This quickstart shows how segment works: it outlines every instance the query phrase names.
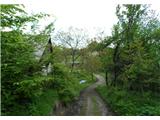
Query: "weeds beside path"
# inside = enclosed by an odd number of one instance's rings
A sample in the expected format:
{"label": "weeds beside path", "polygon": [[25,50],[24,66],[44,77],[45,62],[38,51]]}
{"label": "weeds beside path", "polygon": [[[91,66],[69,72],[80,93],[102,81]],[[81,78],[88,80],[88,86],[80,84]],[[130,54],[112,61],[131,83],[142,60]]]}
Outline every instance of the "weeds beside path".
{"label": "weeds beside path", "polygon": [[95,89],[98,85],[102,85],[105,84],[105,81],[103,77],[99,75],[95,75],[95,76],[97,80],[95,83],[88,87],[83,91],[82,91],[80,96],[78,100],[73,103],[66,108],[60,109],[58,111],[57,110],[55,115],[74,115],[79,116],[77,115],[86,116],[101,116],[112,115],[112,114],[106,106],[106,105],[99,95],[95,90]]}

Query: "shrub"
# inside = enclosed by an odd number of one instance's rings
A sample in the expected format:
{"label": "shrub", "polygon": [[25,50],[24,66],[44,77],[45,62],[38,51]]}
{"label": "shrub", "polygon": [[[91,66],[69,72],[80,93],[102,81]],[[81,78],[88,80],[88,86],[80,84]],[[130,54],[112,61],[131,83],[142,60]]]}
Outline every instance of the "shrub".
{"label": "shrub", "polygon": [[160,108],[159,97],[155,96],[150,92],[145,92],[143,95],[137,92],[133,91],[127,91],[123,89],[117,87],[117,88],[112,87],[100,86],[96,89],[101,96],[107,104],[109,104],[112,110],[118,115],[160,115]]}

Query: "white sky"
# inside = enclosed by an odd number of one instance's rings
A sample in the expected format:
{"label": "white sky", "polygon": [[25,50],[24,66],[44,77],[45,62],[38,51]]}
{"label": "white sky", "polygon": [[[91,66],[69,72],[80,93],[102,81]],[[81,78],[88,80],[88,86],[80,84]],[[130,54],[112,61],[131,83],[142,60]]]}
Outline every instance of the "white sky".
{"label": "white sky", "polygon": [[[114,13],[115,13],[116,4],[110,4],[112,3],[107,4],[106,1],[107,0],[96,0],[92,1],[88,0],[52,0],[54,1],[42,4],[39,1],[39,4],[35,4],[29,3],[30,4],[25,4],[27,11],[36,13],[37,12],[43,12],[51,14],[55,16],[56,17],[55,28],[58,29],[66,29],[71,26],[80,28],[87,29],[92,37],[99,30],[101,33],[104,29],[106,34],[110,34],[113,24],[116,23],[117,19]],[[43,24],[45,24],[49,22],[50,21],[54,21],[53,17],[52,19],[48,19],[45,21],[43,21]]]}
{"label": "white sky", "polygon": [[[112,0],[23,0],[23,2],[20,0],[14,0],[24,4],[26,6],[26,10],[30,13],[32,12],[35,13],[42,12],[50,14],[52,14],[55,18],[51,18],[43,21],[41,23],[42,26],[46,25],[50,22],[55,20],[56,19],[55,26],[56,30],[62,29],[66,29],[71,26],[81,28],[87,29],[89,32],[90,36],[94,36],[98,31],[101,32],[105,29],[105,34],[110,35],[113,24],[115,24],[117,20],[115,13],[116,6],[117,4],[113,2],[110,1]],[[154,2],[154,3],[151,7],[153,9],[158,11],[160,7],[159,8],[159,4]],[[1,2],[5,1],[7,3],[13,3],[13,0],[5,0],[1,0]],[[150,3],[152,2],[148,2],[146,3]]]}
{"label": "white sky", "polygon": [[[49,0],[51,1],[45,0],[46,1],[45,3],[40,0],[39,0],[38,4],[32,4],[34,3],[26,4],[26,9],[27,7],[28,11],[37,12],[43,12],[51,14],[55,16],[56,18],[55,26],[56,30],[59,29],[66,29],[71,26],[80,28],[87,29],[89,32],[90,36],[94,36],[98,31],[101,32],[104,30],[105,30],[105,34],[109,35],[111,34],[111,30],[113,26],[113,24],[116,24],[117,20],[115,13],[116,7],[117,4],[109,1],[107,0]],[[153,9],[157,10],[159,9],[159,5],[155,4],[151,6]],[[54,21],[52,17],[52,19],[48,20],[42,24],[48,23],[48,21]]]}

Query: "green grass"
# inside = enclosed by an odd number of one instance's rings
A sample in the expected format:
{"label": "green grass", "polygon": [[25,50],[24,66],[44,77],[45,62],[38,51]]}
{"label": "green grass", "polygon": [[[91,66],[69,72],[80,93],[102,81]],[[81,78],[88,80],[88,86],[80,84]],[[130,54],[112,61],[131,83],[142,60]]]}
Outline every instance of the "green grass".
{"label": "green grass", "polygon": [[[53,112],[53,109],[55,105],[56,101],[60,101],[65,103],[67,104],[71,102],[76,98],[79,96],[80,92],[94,82],[94,81],[91,80],[91,76],[85,72],[83,71],[77,71],[72,74],[73,75],[69,74],[70,76],[67,80],[68,80],[67,84],[64,84],[64,88],[60,86],[57,88],[51,87],[53,88],[45,88],[42,93],[42,94],[35,96],[31,96],[30,100],[24,103],[20,104],[19,103],[15,101],[14,106],[11,107],[9,111],[1,115],[17,115],[15,116],[24,115],[35,115],[33,116],[40,115],[48,115]],[[64,76],[58,79],[60,85],[63,85],[63,83],[65,80],[63,80],[65,76],[63,75]],[[82,79],[86,80],[86,83],[80,84],[79,83],[80,79],[81,81]],[[32,91],[28,91],[33,94],[34,93],[36,93]]]}
{"label": "green grass", "polygon": [[30,107],[30,114],[33,115],[49,115],[49,113],[51,113],[55,104],[58,99],[58,95],[56,91],[52,89],[47,89],[49,90],[46,90],[44,94],[43,94],[39,97],[35,98],[33,102],[30,106],[29,109]]}
{"label": "green grass", "polygon": [[[65,97],[60,96],[59,98],[58,96],[58,92],[57,94],[56,90],[51,89],[44,91],[44,94],[39,97],[33,99],[33,103],[30,105],[29,110],[31,115],[49,115],[49,113],[51,113],[54,107],[55,103],[58,99],[67,103],[72,102],[72,101],[74,98],[79,96],[80,91],[81,91],[95,81],[92,81],[90,76],[85,72],[79,71],[81,72],[74,72],[72,77],[70,78],[73,78],[72,81],[75,81],[71,84],[69,84],[68,89],[70,90],[66,93],[68,94],[67,97],[65,92],[64,95],[65,93]],[[80,80],[83,79],[87,80],[87,82],[83,84],[79,84],[79,80]],[[70,95],[71,94],[73,94],[72,97],[70,97]],[[68,92],[72,92],[70,94]],[[60,98],[62,97],[63,99]]]}
{"label": "green grass", "polygon": [[99,74],[99,75],[105,78],[106,76],[107,75],[103,72],[101,72],[97,74]]}
{"label": "green grass", "polygon": [[14,107],[12,107],[11,111],[6,114],[3,115],[19,116],[23,116],[36,115],[34,116],[39,115],[49,115],[50,112],[51,114],[55,101],[59,100],[58,99],[58,96],[56,91],[52,89],[47,89],[49,90],[45,90],[41,95],[37,97],[33,97],[32,100],[32,102],[22,104],[18,104],[16,103],[15,102]]}
{"label": "green grass", "polygon": [[[77,82],[78,80],[78,83],[74,86],[72,86],[76,88],[75,89],[79,94],[80,92],[81,91],[96,81],[95,77],[93,81],[92,78],[90,74],[84,71],[75,71],[73,74],[74,77]],[[81,84],[79,84],[80,80],[86,80],[86,82]]]}
{"label": "green grass", "polygon": [[[84,100],[82,108],[80,110],[80,114],[81,116],[85,116],[87,111],[87,101],[88,100]],[[85,98],[87,99],[87,97]]]}
{"label": "green grass", "polygon": [[143,93],[143,95],[140,93],[133,91],[128,91],[118,88],[108,87],[104,86],[100,86],[96,89],[100,95],[104,100],[111,108],[117,115],[134,116],[140,115],[141,116],[146,115],[144,116],[151,115],[160,115],[160,97],[158,96],[153,95],[152,93],[148,92]]}
{"label": "green grass", "polygon": [[94,96],[92,97],[93,107],[93,114],[96,116],[100,116],[101,114],[101,112],[98,107],[99,107],[97,101],[96,102],[96,97]]}

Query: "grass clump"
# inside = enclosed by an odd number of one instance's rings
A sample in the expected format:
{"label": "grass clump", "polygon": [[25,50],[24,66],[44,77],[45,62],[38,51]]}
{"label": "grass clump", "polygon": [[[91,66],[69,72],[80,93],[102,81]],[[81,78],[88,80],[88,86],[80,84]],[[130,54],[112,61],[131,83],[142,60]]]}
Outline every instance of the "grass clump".
{"label": "grass clump", "polygon": [[160,115],[160,104],[159,99],[160,101],[160,96],[156,96],[154,95],[150,92],[144,92],[143,94],[135,91],[127,91],[123,89],[116,87],[115,89],[114,87],[98,86],[96,90],[97,90],[100,95],[104,100],[111,108],[113,111],[114,112],[118,115],[135,116],[135,115],[146,116],[150,115],[151,116]]}

